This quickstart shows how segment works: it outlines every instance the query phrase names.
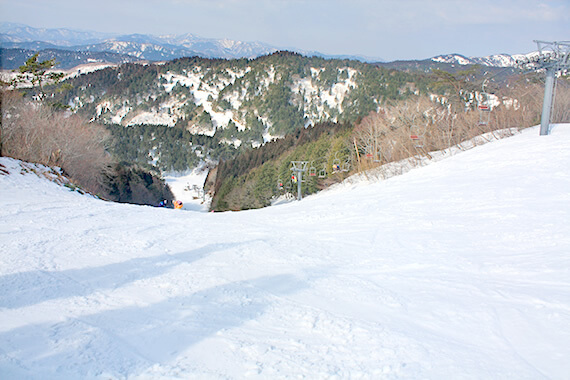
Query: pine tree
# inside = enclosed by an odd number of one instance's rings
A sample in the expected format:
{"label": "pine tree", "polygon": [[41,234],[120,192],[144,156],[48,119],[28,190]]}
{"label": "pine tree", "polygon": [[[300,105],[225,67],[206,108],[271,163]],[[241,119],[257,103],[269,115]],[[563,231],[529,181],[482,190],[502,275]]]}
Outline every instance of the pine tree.
{"label": "pine tree", "polygon": [[24,65],[20,66],[18,70],[20,74],[18,74],[13,85],[15,86],[19,83],[29,81],[31,81],[33,87],[34,86],[38,85],[40,93],[40,97],[44,97],[43,90],[43,83],[50,82],[57,82],[63,78],[64,74],[62,73],[46,72],[57,64],[54,57],[54,59],[38,62],[39,53],[36,53],[26,61]]}

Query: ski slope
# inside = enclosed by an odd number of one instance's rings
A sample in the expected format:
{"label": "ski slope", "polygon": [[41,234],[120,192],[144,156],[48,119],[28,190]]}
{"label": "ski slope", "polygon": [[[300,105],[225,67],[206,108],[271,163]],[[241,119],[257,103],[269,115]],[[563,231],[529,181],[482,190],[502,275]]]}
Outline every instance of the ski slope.
{"label": "ski slope", "polygon": [[0,176],[0,378],[5,379],[433,379],[569,379],[570,368],[570,125],[556,125],[550,136],[540,136],[536,127],[506,139],[493,142],[383,181],[350,183],[295,202],[247,212],[208,213],[109,203],[76,193],[32,174],[21,175],[21,162],[0,157],[9,174]]}

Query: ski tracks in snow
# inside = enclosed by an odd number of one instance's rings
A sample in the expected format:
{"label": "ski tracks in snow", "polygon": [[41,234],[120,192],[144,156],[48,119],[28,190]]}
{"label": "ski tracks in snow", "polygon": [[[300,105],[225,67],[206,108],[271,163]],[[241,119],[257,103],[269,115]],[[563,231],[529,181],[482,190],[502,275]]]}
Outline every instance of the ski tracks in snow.
{"label": "ski tracks in snow", "polygon": [[[529,132],[455,156],[386,181],[333,190],[294,203],[240,213],[209,214],[113,204],[86,197],[30,176],[0,175],[0,250],[0,363],[4,378],[91,378],[126,379],[187,378],[360,378],[407,379],[474,378],[562,379],[568,372],[570,306],[568,275],[568,177],[570,132],[560,131],[559,139],[531,137]],[[2,159],[8,173],[17,168],[13,161]]]}

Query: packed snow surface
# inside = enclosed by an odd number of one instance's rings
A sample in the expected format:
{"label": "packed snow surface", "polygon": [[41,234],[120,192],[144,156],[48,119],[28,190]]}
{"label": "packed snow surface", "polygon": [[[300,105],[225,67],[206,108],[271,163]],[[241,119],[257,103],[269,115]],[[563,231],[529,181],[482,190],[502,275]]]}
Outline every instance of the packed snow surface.
{"label": "packed snow surface", "polygon": [[31,173],[22,173],[21,162],[1,157],[6,174],[0,175],[0,373],[1,379],[274,379],[279,378],[348,379],[568,379],[570,372],[570,141],[570,125],[556,125],[550,136],[540,136],[536,127],[386,180],[348,184],[295,202],[247,212],[212,213],[144,207],[105,202],[52,183]]}

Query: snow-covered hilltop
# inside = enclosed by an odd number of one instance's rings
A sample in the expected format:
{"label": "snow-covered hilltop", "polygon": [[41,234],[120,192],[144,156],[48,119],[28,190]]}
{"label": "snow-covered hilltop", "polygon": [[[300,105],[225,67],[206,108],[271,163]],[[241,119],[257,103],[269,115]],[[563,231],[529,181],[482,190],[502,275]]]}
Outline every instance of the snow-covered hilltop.
{"label": "snow-covered hilltop", "polygon": [[485,57],[467,57],[457,54],[440,55],[432,58],[432,61],[442,63],[465,65],[478,65],[496,67],[513,67],[517,66],[517,60],[527,56],[530,56],[536,53],[530,53],[526,55],[520,54],[516,55],[502,54],[498,54]]}
{"label": "snow-covered hilltop", "polygon": [[534,127],[510,138],[490,143],[384,181],[347,183],[299,202],[239,213],[203,213],[108,203],[70,190],[41,178],[15,160],[0,157],[0,344],[0,372],[3,378],[50,379],[75,378],[119,379],[226,378],[349,378],[424,379],[465,378],[565,379],[570,371],[570,256],[570,208],[568,200],[570,155],[570,125],[556,125],[549,136],[540,136]]}
{"label": "snow-covered hilltop", "polygon": [[252,60],[211,60],[195,57],[176,60],[157,65],[126,65],[69,79],[71,90],[54,94],[54,98],[91,120],[97,120],[103,123],[127,126],[149,125],[176,126],[188,131],[193,135],[209,136],[215,140],[214,145],[258,146],[276,137],[281,137],[307,126],[324,122],[354,120],[377,108],[380,100],[397,98],[411,89],[420,92],[415,86],[410,84],[415,78],[412,74],[401,72],[390,73],[386,70],[355,61],[326,60],[318,57],[309,58],[290,52],[279,52]]}

